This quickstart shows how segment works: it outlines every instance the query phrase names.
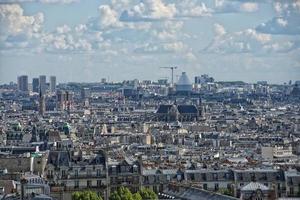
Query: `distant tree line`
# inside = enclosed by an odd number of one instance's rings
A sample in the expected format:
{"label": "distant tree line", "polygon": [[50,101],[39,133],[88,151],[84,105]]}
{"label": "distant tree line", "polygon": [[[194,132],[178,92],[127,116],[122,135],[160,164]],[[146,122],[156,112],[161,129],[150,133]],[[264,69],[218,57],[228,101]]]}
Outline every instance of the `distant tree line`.
{"label": "distant tree line", "polygon": [[[135,193],[132,193],[129,189],[124,187],[120,187],[110,195],[109,200],[158,200],[158,197],[154,191],[146,188],[142,188],[142,189]],[[72,200],[104,200],[94,192],[90,191],[83,191],[81,192],[77,191],[72,194]]]}

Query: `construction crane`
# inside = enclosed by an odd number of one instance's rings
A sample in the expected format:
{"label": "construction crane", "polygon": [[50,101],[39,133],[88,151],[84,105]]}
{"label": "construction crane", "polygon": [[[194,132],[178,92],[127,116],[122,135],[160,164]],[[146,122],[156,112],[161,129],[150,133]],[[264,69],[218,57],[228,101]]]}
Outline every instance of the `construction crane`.
{"label": "construction crane", "polygon": [[171,69],[171,81],[173,87],[174,84],[174,69],[177,69],[177,67],[161,67],[159,68]]}

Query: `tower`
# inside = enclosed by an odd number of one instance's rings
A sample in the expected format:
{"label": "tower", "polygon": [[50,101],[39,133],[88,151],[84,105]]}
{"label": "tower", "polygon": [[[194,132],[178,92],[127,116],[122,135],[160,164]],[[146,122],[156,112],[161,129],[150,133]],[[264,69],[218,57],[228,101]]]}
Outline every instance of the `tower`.
{"label": "tower", "polygon": [[43,96],[46,92],[46,76],[45,75],[41,75],[40,77],[39,75],[39,87],[40,91],[42,94]]}
{"label": "tower", "polygon": [[42,90],[40,86],[39,99],[39,113],[42,117],[44,115],[45,111],[45,97],[43,93],[42,95]]}
{"label": "tower", "polygon": [[24,91],[24,92],[28,91],[28,76],[24,75],[20,76],[18,78],[18,88],[20,91]]}
{"label": "tower", "polygon": [[39,78],[33,78],[32,81],[32,92],[34,92],[38,93],[39,91]]}
{"label": "tower", "polygon": [[53,93],[56,91],[56,76],[50,76],[50,92]]}

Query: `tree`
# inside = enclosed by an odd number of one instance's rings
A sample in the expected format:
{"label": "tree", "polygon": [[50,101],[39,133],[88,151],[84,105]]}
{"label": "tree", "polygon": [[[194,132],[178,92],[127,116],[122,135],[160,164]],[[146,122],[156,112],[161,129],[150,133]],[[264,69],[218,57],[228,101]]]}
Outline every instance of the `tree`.
{"label": "tree", "polygon": [[139,193],[143,200],[157,200],[158,198],[158,197],[154,191],[150,189],[144,188],[143,188],[137,193]]}
{"label": "tree", "polygon": [[115,191],[110,195],[109,200],[121,200],[121,198],[118,193],[119,192]]}
{"label": "tree", "polygon": [[119,189],[115,191],[110,195],[109,200],[134,200],[133,197],[132,193],[131,192],[128,188],[123,187],[119,187],[121,188],[117,188]]}
{"label": "tree", "polygon": [[131,192],[128,188],[122,187],[121,187],[118,189],[118,193],[121,198],[121,200],[134,200]]}
{"label": "tree", "polygon": [[102,198],[98,196],[95,192],[89,191],[84,191],[80,192],[79,191],[72,193],[72,200],[102,200]]}
{"label": "tree", "polygon": [[130,190],[129,189],[124,187],[120,187],[110,195],[109,200],[158,200],[158,198],[156,194],[152,190],[145,188],[143,188],[136,193],[132,194]]}
{"label": "tree", "polygon": [[141,194],[140,196],[139,192],[133,194],[133,199],[136,200],[143,200]]}

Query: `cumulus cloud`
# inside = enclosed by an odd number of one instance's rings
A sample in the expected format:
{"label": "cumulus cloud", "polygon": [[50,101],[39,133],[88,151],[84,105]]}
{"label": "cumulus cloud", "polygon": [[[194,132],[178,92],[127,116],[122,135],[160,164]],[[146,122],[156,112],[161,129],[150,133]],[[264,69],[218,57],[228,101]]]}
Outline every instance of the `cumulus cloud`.
{"label": "cumulus cloud", "polygon": [[244,2],[238,1],[220,0],[215,0],[215,7],[214,9],[216,13],[223,13],[240,12],[254,12],[258,10],[258,3],[254,2]]}
{"label": "cumulus cloud", "polygon": [[100,5],[98,8],[98,16],[90,19],[89,20],[88,24],[87,22],[88,28],[100,30],[108,29],[119,28],[123,26],[123,23],[119,21],[119,15],[118,13],[112,6],[108,5],[104,4],[106,5]]}
{"label": "cumulus cloud", "polygon": [[269,34],[265,34],[259,33],[253,29],[245,29],[247,30],[231,33],[226,33],[226,32],[220,25],[216,25],[215,28],[216,36],[213,40],[204,50],[205,52],[218,53],[248,53],[260,51],[263,47],[271,42],[271,37]]}
{"label": "cumulus cloud", "polygon": [[280,34],[293,35],[300,34],[300,1],[294,1],[290,2],[284,2],[286,3],[278,2],[274,3],[274,10],[276,11],[277,15],[277,16],[266,22],[261,24],[260,25],[256,27],[256,30],[263,33],[276,34]]}
{"label": "cumulus cloud", "polygon": [[45,3],[52,4],[56,3],[63,4],[67,4],[81,1],[79,0],[0,0],[0,3],[17,3],[30,2]]}
{"label": "cumulus cloud", "polygon": [[217,37],[219,37],[225,34],[226,34],[226,32],[225,28],[221,25],[216,23],[215,25],[214,23],[214,30],[216,34]]}
{"label": "cumulus cloud", "polygon": [[21,43],[23,44],[29,44],[27,40],[35,38],[38,38],[42,30],[43,23],[44,21],[44,17],[43,13],[38,13],[34,15],[24,15],[24,12],[20,5],[16,4],[0,4],[0,27],[1,25],[0,34],[0,42],[11,47],[15,44]]}
{"label": "cumulus cloud", "polygon": [[151,33],[151,36],[153,36],[158,39],[163,41],[170,40],[177,40],[180,36],[182,34],[183,22],[181,21],[166,21],[158,25],[156,24],[152,24],[152,29],[150,29]]}
{"label": "cumulus cloud", "polygon": [[175,4],[166,4],[160,0],[144,0],[139,3],[135,5],[131,8],[123,11],[120,17],[121,22],[122,21],[149,21],[165,19],[170,19],[174,17],[176,13],[176,9]]}
{"label": "cumulus cloud", "polygon": [[99,22],[99,26],[102,27],[106,28],[109,27],[117,27],[121,26],[121,22],[120,24],[118,17],[118,13],[114,10],[108,5],[100,5],[98,11],[99,9],[99,18],[100,18]]}
{"label": "cumulus cloud", "polygon": [[182,42],[180,41],[176,41],[178,42],[166,43],[148,43],[135,49],[134,52],[137,53],[155,54],[160,53],[175,53],[182,52],[186,51],[188,47]]}
{"label": "cumulus cloud", "polygon": [[47,52],[52,53],[70,53],[75,52],[79,53],[86,52],[90,52],[94,50],[100,49],[104,46],[105,42],[102,36],[102,32],[98,31],[88,31],[85,25],[81,24],[72,28],[66,25],[61,26],[57,27],[56,31],[49,33],[44,33],[40,40],[40,47]]}
{"label": "cumulus cloud", "polygon": [[207,7],[205,3],[191,0],[181,0],[176,6],[177,12],[176,16],[181,17],[195,17],[210,16],[213,11],[213,10]]}

